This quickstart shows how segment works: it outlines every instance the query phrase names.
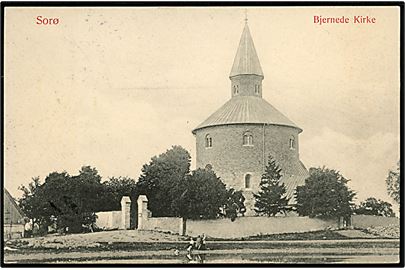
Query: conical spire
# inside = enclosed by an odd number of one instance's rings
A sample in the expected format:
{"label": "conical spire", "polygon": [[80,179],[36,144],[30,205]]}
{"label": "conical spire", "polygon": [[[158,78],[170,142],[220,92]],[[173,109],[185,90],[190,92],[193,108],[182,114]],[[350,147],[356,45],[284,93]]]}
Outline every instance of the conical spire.
{"label": "conical spire", "polygon": [[246,19],[245,26],[241,37],[239,45],[234,61],[230,75],[232,77],[237,75],[250,74],[256,75],[263,76],[263,74],[257,54],[254,45]]}

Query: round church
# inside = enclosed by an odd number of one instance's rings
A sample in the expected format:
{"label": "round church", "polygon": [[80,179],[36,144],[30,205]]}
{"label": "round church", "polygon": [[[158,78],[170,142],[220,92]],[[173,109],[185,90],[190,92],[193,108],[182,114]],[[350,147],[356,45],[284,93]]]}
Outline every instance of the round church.
{"label": "round church", "polygon": [[285,183],[290,206],[295,204],[294,191],[298,185],[303,185],[308,173],[305,167],[299,158],[299,142],[298,137],[302,130],[273,106],[262,98],[262,82],[264,77],[248,26],[246,22],[239,44],[230,75],[231,85],[231,98],[222,106],[192,131],[196,138],[196,162],[197,168],[212,168],[227,186],[242,190],[246,199],[245,203],[247,211],[245,215],[254,215],[254,200],[253,193],[258,192],[261,178],[270,155],[275,159],[282,170],[282,177],[281,182]]}

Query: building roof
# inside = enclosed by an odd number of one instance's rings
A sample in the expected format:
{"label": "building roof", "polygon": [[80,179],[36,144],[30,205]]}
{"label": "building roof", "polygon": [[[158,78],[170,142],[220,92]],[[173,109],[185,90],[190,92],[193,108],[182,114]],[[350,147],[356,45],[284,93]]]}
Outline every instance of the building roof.
{"label": "building roof", "polygon": [[[17,204],[15,200],[5,187],[3,190],[4,197],[3,200],[4,205],[4,209],[2,209],[6,212],[7,211],[13,212],[8,214],[12,215],[10,216],[13,223],[17,223],[17,219],[18,220],[22,219],[25,215],[21,209]],[[7,205],[12,206],[8,209],[6,209],[7,207],[6,208]],[[7,199],[7,203],[6,201]]]}
{"label": "building roof", "polygon": [[301,186],[305,185],[305,181],[309,176],[309,174],[307,170],[301,161],[300,160],[297,166],[297,173],[293,175],[285,175],[280,179],[280,183],[284,183],[286,188],[286,197],[290,199],[289,200],[288,205],[293,205],[297,203],[295,197],[295,193],[297,186]]}
{"label": "building roof", "polygon": [[285,116],[273,106],[263,99],[255,96],[237,96],[232,98],[192,131],[194,133],[199,129],[211,126],[227,125],[232,124],[268,124],[295,127],[301,131],[303,130]]}
{"label": "building roof", "polygon": [[242,34],[237,52],[234,61],[230,75],[230,77],[245,74],[252,74],[256,75],[263,76],[263,73],[260,64],[249,29],[248,24],[246,23]]}

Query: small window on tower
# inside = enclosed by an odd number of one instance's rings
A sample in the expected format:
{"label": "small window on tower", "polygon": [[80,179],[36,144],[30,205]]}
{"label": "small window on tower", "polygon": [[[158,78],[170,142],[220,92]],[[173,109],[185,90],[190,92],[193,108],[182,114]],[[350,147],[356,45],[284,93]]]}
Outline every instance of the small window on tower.
{"label": "small window on tower", "polygon": [[295,140],[293,136],[292,136],[289,141],[289,145],[290,149],[295,149]]}
{"label": "small window on tower", "polygon": [[243,146],[253,146],[253,136],[251,132],[248,131],[244,133],[243,138]]}
{"label": "small window on tower", "polygon": [[250,189],[251,187],[251,174],[246,174],[245,177],[245,189]]}
{"label": "small window on tower", "polygon": [[239,85],[234,85],[234,93],[235,95],[239,93],[238,86]]}
{"label": "small window on tower", "polygon": [[211,148],[212,146],[212,137],[208,134],[207,133],[205,140],[205,147],[207,148]]}
{"label": "small window on tower", "polygon": [[259,85],[255,85],[255,94],[259,94]]}

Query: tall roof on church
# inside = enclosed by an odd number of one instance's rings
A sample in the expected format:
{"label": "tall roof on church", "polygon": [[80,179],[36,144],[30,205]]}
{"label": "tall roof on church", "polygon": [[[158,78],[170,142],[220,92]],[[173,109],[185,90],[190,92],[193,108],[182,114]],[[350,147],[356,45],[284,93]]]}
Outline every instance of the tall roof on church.
{"label": "tall roof on church", "polygon": [[244,27],[237,52],[234,61],[230,75],[232,77],[237,75],[248,74],[252,74],[256,75],[263,76],[263,73],[260,64],[250,32],[249,28],[247,22]]}
{"label": "tall roof on church", "polygon": [[[234,95],[233,97],[192,131],[195,135],[196,130],[211,126],[227,125],[234,124],[267,124],[285,126],[296,128],[301,131],[303,130],[285,116],[279,111],[260,96],[254,95]],[[241,75],[240,77],[245,77],[242,75],[258,75],[263,77],[263,73],[259,61],[247,23],[246,23],[244,27],[242,35],[230,75],[230,79],[233,80],[233,76]]]}
{"label": "tall roof on church", "polygon": [[232,98],[221,107],[203,122],[193,130],[193,134],[197,130],[205,127],[212,126],[235,124],[269,124],[293,127],[302,130],[273,106],[264,99],[256,96],[238,96]]}

